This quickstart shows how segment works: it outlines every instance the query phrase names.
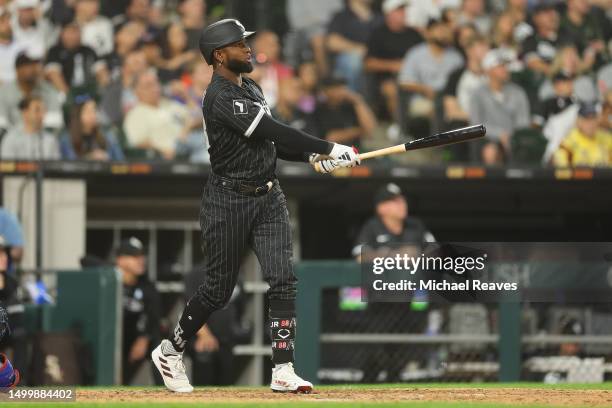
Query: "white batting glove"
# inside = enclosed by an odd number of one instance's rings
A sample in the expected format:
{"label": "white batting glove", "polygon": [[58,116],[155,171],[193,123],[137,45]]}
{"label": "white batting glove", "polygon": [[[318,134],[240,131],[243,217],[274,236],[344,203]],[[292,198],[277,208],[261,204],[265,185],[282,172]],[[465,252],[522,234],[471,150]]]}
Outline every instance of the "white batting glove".
{"label": "white batting glove", "polygon": [[329,155],[333,160],[347,162],[346,165],[342,165],[342,167],[354,167],[360,165],[360,161],[357,150],[356,148],[334,143],[332,150]]}
{"label": "white batting glove", "polygon": [[329,159],[329,156],[327,156],[315,153],[312,153],[309,157],[309,162],[316,172],[323,174],[332,173],[338,166],[334,160]]}
{"label": "white batting glove", "polygon": [[336,170],[339,166],[335,160],[331,160],[329,159],[327,160],[323,160],[315,163],[311,166],[315,169],[315,171],[322,174],[326,174],[331,173]]}

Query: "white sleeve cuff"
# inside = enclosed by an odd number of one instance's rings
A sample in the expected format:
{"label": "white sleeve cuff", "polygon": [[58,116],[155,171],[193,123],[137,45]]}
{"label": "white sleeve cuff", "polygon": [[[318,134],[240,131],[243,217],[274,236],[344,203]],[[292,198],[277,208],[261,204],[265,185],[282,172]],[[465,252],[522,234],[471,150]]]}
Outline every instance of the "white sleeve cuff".
{"label": "white sleeve cuff", "polygon": [[251,124],[245,132],[243,136],[250,137],[258,125],[261,119],[265,113],[265,110],[261,107],[256,116],[253,120]]}

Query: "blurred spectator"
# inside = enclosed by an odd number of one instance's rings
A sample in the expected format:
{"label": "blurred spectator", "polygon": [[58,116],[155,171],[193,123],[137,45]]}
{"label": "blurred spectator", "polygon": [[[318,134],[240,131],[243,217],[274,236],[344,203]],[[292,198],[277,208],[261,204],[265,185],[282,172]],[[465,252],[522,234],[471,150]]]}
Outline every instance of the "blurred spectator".
{"label": "blurred spectator", "polygon": [[327,48],[334,54],[333,75],[346,78],[351,89],[356,91],[361,90],[362,84],[363,59],[367,50],[367,42],[373,28],[377,25],[378,21],[371,8],[372,0],[347,0],[344,9],[334,15],[328,26]]}
{"label": "blurred spectator", "polygon": [[510,138],[516,129],[528,127],[530,123],[530,106],[525,91],[518,86],[510,82],[509,72],[507,66],[509,62],[505,51],[494,49],[487,53],[483,61],[482,66],[488,77],[488,82],[475,90],[469,108],[470,119],[472,124],[485,123],[487,128],[487,142],[482,149],[481,154],[483,162],[488,165],[500,164],[509,153],[510,145]]}
{"label": "blurred spectator", "polygon": [[610,21],[606,18],[601,19],[597,17],[588,0],[567,0],[566,5],[567,5],[566,12],[561,18],[560,31],[563,36],[571,39],[576,47],[579,54],[588,62],[597,58],[601,61],[608,59],[608,53],[606,49],[606,43],[609,39],[610,31]]}
{"label": "blurred spectator", "polygon": [[75,4],[75,0],[50,0],[51,4],[51,8],[48,16],[51,22],[56,26],[60,26],[74,19],[75,12],[74,11]]}
{"label": "blurred spectator", "polygon": [[476,26],[480,34],[486,35],[490,32],[492,23],[491,22],[491,17],[485,13],[485,4],[484,0],[463,0],[457,18],[457,24],[462,25],[468,23]]}
{"label": "blurred spectator", "polygon": [[314,60],[319,75],[326,76],[329,74],[329,70],[326,53],[325,38],[326,29],[330,17],[340,10],[343,2],[340,0],[312,0],[308,1],[298,0],[288,0],[287,5],[287,17],[291,30],[285,42],[285,52],[288,62],[296,67],[306,61]]}
{"label": "blurred spectator", "polygon": [[147,31],[155,31],[155,29],[152,25],[150,19],[152,11],[151,0],[128,0],[128,4],[124,13],[113,17],[112,22],[114,25],[116,31],[129,22],[136,22],[144,25]]}
{"label": "blurred spectator", "polygon": [[[160,336],[159,329],[161,314],[161,307],[159,295],[155,287],[148,279],[146,275],[146,260],[144,247],[141,241],[134,237],[122,241],[117,251],[115,265],[122,276],[123,286],[123,352],[122,356],[123,378],[122,384],[127,385],[131,384],[134,376],[143,364],[148,361],[148,357],[153,345],[157,342]],[[152,370],[154,374],[156,370]]]}
{"label": "blurred spectator", "polygon": [[164,61],[162,57],[162,51],[160,43],[160,39],[157,35],[150,32],[145,32],[143,36],[139,41],[138,48],[144,52],[147,63],[150,67],[161,68]]}
{"label": "blurred spectator", "polygon": [[253,54],[255,58],[255,68],[253,72],[250,76],[257,81],[262,89],[268,105],[272,108],[276,105],[278,94],[279,83],[280,81],[293,76],[293,70],[287,65],[280,60],[280,55],[281,49],[278,37],[274,32],[265,30],[257,33],[253,43]]}
{"label": "blurred spectator", "polygon": [[52,85],[42,78],[40,60],[31,57],[25,52],[20,52],[15,60],[15,69],[16,77],[15,81],[3,84],[0,88],[0,129],[7,130],[21,123],[21,113],[18,106],[20,102],[25,97],[32,95],[38,95],[42,97],[46,105],[47,113],[44,122],[46,127],[58,129],[63,126],[63,119],[61,111],[62,99],[58,91],[55,90]]}
{"label": "blurred spectator", "polygon": [[603,95],[612,89],[612,63],[609,63],[600,69],[597,74],[597,87],[601,95]]}
{"label": "blurred spectator", "polygon": [[169,160],[173,159],[178,155],[191,155],[205,148],[201,136],[194,135],[190,132],[195,126],[199,125],[191,116],[188,109],[180,104],[162,97],[161,86],[155,71],[149,70],[138,76],[135,83],[135,91],[139,102],[126,115],[124,123],[124,130],[130,147],[134,147],[146,149],[152,149],[164,158]]}
{"label": "blurred spectator", "polygon": [[600,126],[606,131],[612,133],[612,90],[608,90],[604,95],[604,102],[601,116],[600,121]]}
{"label": "blurred spectator", "polygon": [[544,124],[548,119],[548,118],[561,112],[576,102],[576,98],[574,96],[574,78],[562,72],[556,73],[552,80],[554,95],[540,103],[537,108],[539,112],[536,112],[537,116],[537,120],[540,124]]}
{"label": "blurred spectator", "polygon": [[552,64],[557,52],[557,49],[563,40],[559,35],[558,31],[559,27],[559,15],[553,3],[546,1],[537,5],[534,9],[532,19],[534,24],[535,32],[522,43],[522,58],[528,68],[533,71],[542,75],[551,76],[552,72]]}
{"label": "blurred spectator", "polygon": [[497,17],[492,30],[492,45],[495,48],[500,49],[508,53],[513,53],[517,55],[520,48],[520,45],[514,34],[515,21],[513,15],[507,12],[504,12]]}
{"label": "blurred spectator", "polygon": [[8,7],[0,7],[0,83],[10,82],[15,80],[15,61],[19,53],[25,50],[25,46],[17,42],[14,38],[11,26],[11,16]]}
{"label": "blurred spectator", "polygon": [[186,107],[190,113],[192,126],[188,139],[197,144],[197,148],[193,149],[189,154],[189,161],[194,162],[205,163],[209,162],[208,145],[208,140],[206,135],[206,131],[203,126],[202,113],[202,97],[212,78],[212,66],[208,65],[203,59],[199,59],[191,65],[189,76],[180,81],[174,81],[169,84],[170,97]]}
{"label": "blurred spectator", "polygon": [[103,132],[100,128],[97,115],[97,105],[94,99],[86,95],[77,97],[75,103],[72,107],[70,115],[69,129],[60,137],[60,150],[63,159],[68,160],[82,159],[83,160],[117,161],[124,160],[123,153],[113,132],[109,131]]}
{"label": "blurred spectator", "polygon": [[23,257],[24,249],[24,239],[22,227],[15,215],[11,212],[0,206],[0,235],[4,237],[6,247],[10,248],[9,254],[10,260],[14,263],[20,263]]}
{"label": "blurred spectator", "polygon": [[197,52],[199,49],[199,41],[202,29],[206,26],[206,4],[205,0],[179,0],[178,8],[178,12],[180,16],[180,22],[184,29],[187,36],[187,46],[189,50],[193,50]]}
{"label": "blurred spectator", "polygon": [[43,129],[43,120],[45,113],[45,106],[41,97],[34,96],[30,96],[23,99],[18,106],[22,116],[22,124],[11,129],[7,134],[2,144],[2,158],[18,160],[56,160],[60,158],[59,148],[55,135]]}
{"label": "blurred spectator", "polygon": [[124,0],[104,0],[101,4],[101,13],[106,17],[112,19],[115,17],[125,13],[125,11],[129,3]]}
{"label": "blurred spectator", "polygon": [[438,93],[443,90],[451,73],[463,65],[464,61],[460,53],[452,47],[453,40],[451,31],[447,23],[442,20],[430,20],[427,26],[426,37],[426,43],[414,47],[405,55],[399,75],[399,82],[402,89],[416,95],[411,98],[410,109],[412,116],[430,117],[433,113],[434,107],[434,101]]}
{"label": "blurred spectator", "polygon": [[471,42],[473,38],[479,36],[477,28],[473,25],[469,24],[465,24],[460,26],[456,28],[454,32],[455,40],[455,46],[459,51],[463,53],[467,46],[467,44]]}
{"label": "blurred spectator", "polygon": [[16,11],[16,15],[13,16],[12,27],[15,40],[19,43],[23,44],[29,54],[37,58],[43,58],[46,52],[56,40],[57,36],[57,31],[48,19],[44,17],[40,9],[40,5],[39,0],[14,0]]}
{"label": "blurred spectator", "polygon": [[346,83],[343,79],[335,77],[323,79],[321,86],[324,99],[318,104],[314,114],[314,118],[319,137],[329,141],[358,147],[362,138],[370,137],[376,125],[376,118],[361,96],[347,87]]}
{"label": "blurred spectator", "polygon": [[408,204],[400,187],[394,183],[388,183],[377,190],[374,197],[375,215],[368,220],[362,227],[352,250],[352,256],[360,260],[363,247],[376,251],[380,250],[386,251],[395,245],[408,244],[422,244],[426,242],[436,242],[433,234],[428,230],[420,219],[409,215]]}
{"label": "blurred spectator", "polygon": [[406,26],[406,10],[410,0],[385,0],[383,4],[384,22],[374,28],[367,43],[367,53],[365,61],[365,71],[372,74],[373,90],[378,99],[382,96],[389,117],[397,120],[397,101],[398,97],[397,76],[402,64],[402,59],[411,48],[424,41],[422,36],[415,30]]}
{"label": "blurred spectator", "polygon": [[55,87],[59,91],[66,95],[72,90],[96,89],[96,86],[103,87],[108,83],[109,78],[105,62],[97,57],[93,49],[81,44],[81,34],[79,26],[76,22],[72,22],[66,24],[62,29],[59,43],[51,48],[48,53],[45,65],[45,72],[49,80]]}
{"label": "blurred spectator", "polygon": [[105,116],[106,121],[113,125],[120,126],[123,121],[125,115],[130,109],[136,105],[137,99],[134,89],[135,80],[139,75],[143,73],[149,68],[143,51],[139,50],[128,52],[123,61],[123,65],[121,70],[120,77],[112,81],[108,86],[104,88],[101,101],[101,109]]}
{"label": "blurred spectator", "polygon": [[104,57],[112,53],[114,46],[114,37],[113,26],[109,18],[99,15],[100,5],[100,0],[76,0],[75,7],[75,20],[81,28],[81,35],[83,45],[87,46],[94,50],[99,57]]}
{"label": "blurred spectator", "polygon": [[127,23],[117,30],[114,38],[115,40],[114,52],[107,57],[107,65],[112,79],[118,79],[120,76],[121,68],[123,64],[123,60],[129,53],[135,49],[145,32],[145,26],[139,23]]}
{"label": "blurred spectator", "polygon": [[443,10],[448,9],[457,10],[461,5],[462,0],[439,0],[419,1],[411,1],[407,13],[407,25],[419,30],[424,30],[431,19],[439,19],[443,17]]}
{"label": "blurred spectator", "polygon": [[187,71],[189,65],[200,55],[196,51],[188,49],[188,38],[183,26],[179,23],[172,23],[167,26],[163,33],[161,43],[161,59],[159,65],[159,74],[160,80],[164,83],[173,80],[180,79],[183,74]]}
{"label": "blurred spectator", "polygon": [[[587,73],[590,66],[586,65],[581,59],[575,46],[571,45],[565,45],[558,49],[556,57],[553,63],[552,69],[553,75],[561,71],[568,76],[574,77],[574,90],[576,98],[582,101],[594,101],[598,99],[598,93],[594,81]],[[546,80],[541,86],[538,92],[538,96],[540,100],[544,100],[554,95],[551,80]]]}
{"label": "blurred spectator", "polygon": [[[529,4],[529,0],[504,0],[506,3],[506,7],[504,11],[511,17],[514,24],[514,31],[513,29],[514,38],[517,43],[521,43],[528,37],[534,33],[533,27],[529,24],[527,10]],[[543,2],[551,1],[553,0],[537,0]],[[502,13],[499,13],[494,13],[493,15]]]}
{"label": "blurred spectator", "polygon": [[295,78],[287,78],[280,82],[278,102],[272,112],[274,117],[284,123],[310,134],[317,134],[312,115],[303,112],[298,108],[298,104],[302,96],[303,92],[300,79]]}
{"label": "blurred spectator", "polygon": [[300,110],[305,113],[313,113],[316,106],[316,95],[319,77],[318,76],[315,64],[310,62],[304,62],[298,67],[297,74],[301,83],[302,95],[298,104]]}
{"label": "blurred spectator", "polygon": [[447,124],[451,127],[469,123],[469,107],[475,91],[477,89],[487,82],[486,76],[482,68],[482,61],[489,50],[488,42],[485,37],[477,36],[471,39],[466,45],[465,53],[467,60],[465,67],[458,68],[451,74],[443,92],[444,117]]}
{"label": "blurred spectator", "polygon": [[553,160],[554,165],[558,167],[574,167],[579,166],[602,167],[608,167],[612,165],[612,134],[600,128],[599,129],[598,106],[594,103],[586,102],[581,104],[579,109],[575,127],[563,141],[554,155]]}

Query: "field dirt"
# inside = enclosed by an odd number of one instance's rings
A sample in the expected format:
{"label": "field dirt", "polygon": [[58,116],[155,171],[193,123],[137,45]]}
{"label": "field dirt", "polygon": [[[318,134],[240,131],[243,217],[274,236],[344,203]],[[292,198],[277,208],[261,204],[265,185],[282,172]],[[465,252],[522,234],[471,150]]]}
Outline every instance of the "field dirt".
{"label": "field dirt", "polygon": [[256,403],[297,401],[302,402],[354,402],[358,403],[377,402],[474,402],[516,406],[532,404],[538,404],[550,406],[567,406],[612,407],[612,390],[566,390],[523,388],[416,388],[408,386],[404,387],[377,389],[322,389],[307,395],[285,394],[274,393],[266,389],[228,389],[216,388],[196,389],[193,393],[184,395],[162,390],[132,390],[127,389],[107,390],[77,390],[77,402],[94,402],[98,403],[113,402],[165,403],[198,402]]}

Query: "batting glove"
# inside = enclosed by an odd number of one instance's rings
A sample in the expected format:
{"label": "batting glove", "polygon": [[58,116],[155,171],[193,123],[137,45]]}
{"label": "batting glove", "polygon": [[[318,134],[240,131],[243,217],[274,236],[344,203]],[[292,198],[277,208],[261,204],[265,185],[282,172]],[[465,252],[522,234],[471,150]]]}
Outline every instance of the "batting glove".
{"label": "batting glove", "polygon": [[311,165],[315,170],[317,172],[323,174],[331,173],[332,172],[339,167],[337,161],[329,159],[324,159],[325,156],[314,153],[309,156],[309,161]]}
{"label": "batting glove", "polygon": [[345,161],[349,163],[343,167],[354,167],[360,165],[360,160],[358,154],[357,148],[334,143],[332,150],[329,155],[333,159],[339,161]]}

